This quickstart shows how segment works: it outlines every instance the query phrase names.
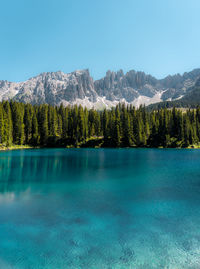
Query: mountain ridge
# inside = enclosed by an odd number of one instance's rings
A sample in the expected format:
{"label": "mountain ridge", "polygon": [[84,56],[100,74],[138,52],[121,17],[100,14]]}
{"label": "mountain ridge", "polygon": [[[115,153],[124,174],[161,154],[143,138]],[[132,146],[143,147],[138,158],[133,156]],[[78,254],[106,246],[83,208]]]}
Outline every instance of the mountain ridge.
{"label": "mountain ridge", "polygon": [[200,78],[198,78],[194,86],[188,89],[187,93],[181,98],[173,101],[166,101],[153,104],[149,105],[148,108],[150,110],[155,110],[163,108],[181,107],[182,108],[195,108],[200,105]]}
{"label": "mountain ridge", "polygon": [[162,79],[158,79],[141,71],[131,70],[125,73],[121,70],[115,72],[108,70],[106,73],[105,77],[95,81],[90,74],[89,69],[84,69],[82,70],[76,70],[70,73],[65,73],[61,71],[53,72],[44,72],[23,82],[10,82],[6,80],[0,80],[0,100],[14,100],[26,103],[37,104],[47,103],[53,105],[60,105],[62,102],[64,105],[73,104],[80,104],[89,108],[93,107],[99,109],[106,107],[108,108],[114,106],[119,102],[124,102],[128,104],[131,104],[137,107],[142,104],[148,105],[154,103],[179,99],[186,95],[187,92],[193,87],[200,76],[200,69],[195,69],[190,72],[186,72],[182,75],[178,74],[168,76]]}

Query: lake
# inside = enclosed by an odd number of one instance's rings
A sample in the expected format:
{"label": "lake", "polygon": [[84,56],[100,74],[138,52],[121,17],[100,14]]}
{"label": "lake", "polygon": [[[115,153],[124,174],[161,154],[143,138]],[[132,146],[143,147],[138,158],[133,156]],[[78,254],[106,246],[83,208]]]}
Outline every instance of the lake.
{"label": "lake", "polygon": [[200,150],[160,149],[37,149],[0,152],[0,268],[5,269],[85,269],[124,268],[137,269],[166,268],[170,269],[200,268]]}

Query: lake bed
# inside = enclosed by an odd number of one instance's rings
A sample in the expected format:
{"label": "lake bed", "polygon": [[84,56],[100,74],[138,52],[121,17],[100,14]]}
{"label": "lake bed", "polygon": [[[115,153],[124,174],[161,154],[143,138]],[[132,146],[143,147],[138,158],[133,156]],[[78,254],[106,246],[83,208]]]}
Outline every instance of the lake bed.
{"label": "lake bed", "polygon": [[31,149],[0,152],[0,268],[33,269],[47,269],[92,268],[96,269],[111,268],[171,268],[190,269],[200,268],[200,150],[165,149]]}

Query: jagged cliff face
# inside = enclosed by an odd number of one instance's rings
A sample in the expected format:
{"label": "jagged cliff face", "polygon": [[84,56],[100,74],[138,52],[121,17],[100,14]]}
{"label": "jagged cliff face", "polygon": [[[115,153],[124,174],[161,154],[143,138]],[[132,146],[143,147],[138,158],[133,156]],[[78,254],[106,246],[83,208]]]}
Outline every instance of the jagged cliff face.
{"label": "jagged cliff face", "polygon": [[178,74],[173,76],[169,76],[161,80],[155,78],[142,72],[130,71],[124,74],[122,70],[115,72],[108,71],[105,77],[96,81],[91,77],[88,70],[81,70],[66,74],[62,72],[53,72],[43,73],[24,82],[16,83],[5,81],[0,81],[0,100],[14,99],[15,100],[27,103],[36,104],[46,103],[54,105],[58,105],[62,103],[65,105],[70,104],[81,104],[90,108],[93,107],[100,109],[113,106],[120,102],[126,102],[138,106],[141,104],[149,104],[162,101],[179,99],[185,95],[192,86],[194,86],[200,75],[200,69],[196,69],[191,72],[182,75]]}
{"label": "jagged cliff face", "polygon": [[86,97],[90,98],[91,103],[92,101],[93,103],[97,95],[94,89],[94,84],[93,80],[90,76],[88,70],[78,71],[68,74],[64,74],[63,72],[59,72],[43,73],[38,76],[31,79],[23,83],[18,83],[18,92],[13,99],[18,101],[22,101],[22,102],[35,104],[48,103],[54,105],[60,104],[62,102],[67,102],[71,103],[76,101],[76,99],[83,99]]}

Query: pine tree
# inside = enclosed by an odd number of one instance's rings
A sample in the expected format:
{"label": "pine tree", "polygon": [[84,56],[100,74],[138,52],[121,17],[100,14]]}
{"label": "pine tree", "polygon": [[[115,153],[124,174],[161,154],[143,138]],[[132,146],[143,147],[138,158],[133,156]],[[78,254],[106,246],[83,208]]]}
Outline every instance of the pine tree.
{"label": "pine tree", "polygon": [[56,137],[57,136],[58,128],[58,121],[56,108],[52,106],[48,106],[48,127],[49,135],[53,137]]}
{"label": "pine tree", "polygon": [[39,144],[40,140],[38,129],[38,122],[36,114],[36,111],[33,111],[32,122],[32,127],[31,129],[32,133],[31,144],[35,145],[35,146]]}
{"label": "pine tree", "polygon": [[4,137],[6,144],[6,146],[8,146],[12,145],[13,139],[13,125],[11,109],[10,104],[8,101],[4,101],[6,102],[3,102],[4,114]]}
{"label": "pine tree", "polygon": [[85,140],[85,127],[84,116],[84,112],[82,106],[79,106],[78,111],[78,140],[79,142]]}
{"label": "pine tree", "polygon": [[64,108],[65,107],[61,104],[60,108],[59,109],[59,113],[61,117],[62,123],[62,138],[65,139],[68,137],[68,113],[69,109],[68,107]]}
{"label": "pine tree", "polygon": [[119,147],[121,143],[120,127],[120,116],[119,107],[117,106],[115,110],[115,114],[114,129],[113,135],[114,145],[117,147]]}
{"label": "pine tree", "polygon": [[128,147],[133,145],[133,133],[131,129],[130,119],[129,115],[128,110],[123,103],[122,110],[122,138],[124,146]]}
{"label": "pine tree", "polygon": [[86,107],[84,109],[84,123],[85,129],[84,127],[85,130],[85,134],[84,132],[85,141],[88,137],[88,111]]}
{"label": "pine tree", "polygon": [[109,136],[108,123],[109,125],[108,111],[105,109],[104,108],[103,117],[102,123],[103,129],[104,142],[107,146],[109,142]]}
{"label": "pine tree", "polygon": [[40,142],[42,145],[46,145],[47,143],[49,133],[48,126],[48,106],[46,105],[42,105],[39,107],[38,118],[39,131],[40,137]]}
{"label": "pine tree", "polygon": [[4,143],[5,142],[4,129],[4,115],[3,106],[4,105],[0,104],[0,144]]}
{"label": "pine tree", "polygon": [[16,102],[12,102],[11,105],[12,112],[13,124],[13,142],[18,145],[22,145],[24,142],[25,135],[24,134],[24,124],[23,120],[24,114],[24,106],[21,104]]}
{"label": "pine tree", "polygon": [[26,105],[25,106],[24,118],[25,130],[25,142],[26,144],[30,144],[30,142],[32,138],[32,124],[33,110],[32,106],[29,104],[28,104]]}
{"label": "pine tree", "polygon": [[190,133],[189,120],[187,115],[186,114],[183,121],[184,131],[184,145],[185,147],[189,146],[190,143],[189,140]]}

